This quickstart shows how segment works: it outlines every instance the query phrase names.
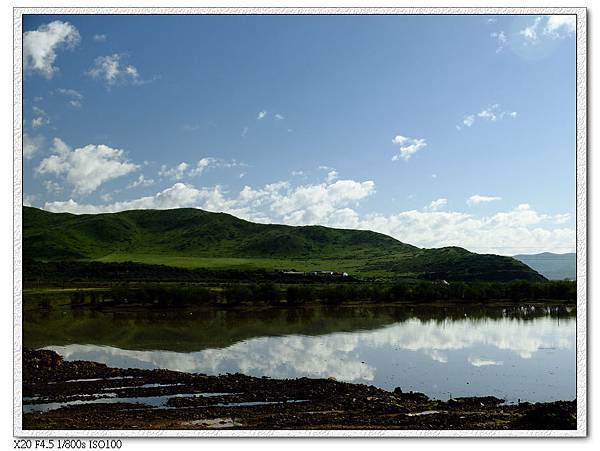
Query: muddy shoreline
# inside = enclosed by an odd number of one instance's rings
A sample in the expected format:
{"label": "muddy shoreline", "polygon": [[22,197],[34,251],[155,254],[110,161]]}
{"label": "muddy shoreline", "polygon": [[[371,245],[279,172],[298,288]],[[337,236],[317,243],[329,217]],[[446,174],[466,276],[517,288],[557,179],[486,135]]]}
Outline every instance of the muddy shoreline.
{"label": "muddy shoreline", "polygon": [[330,379],[314,379],[304,378],[284,380],[252,377],[240,374],[213,376],[164,370],[122,369],[85,361],[66,362],[52,350],[25,350],[23,354],[23,430],[63,429],[67,430],[120,429],[292,429],[414,429],[418,430],[451,429],[555,429],[559,430],[576,429],[576,400],[542,403],[523,403],[507,405],[500,399],[491,396],[483,397],[454,398],[447,401],[432,400],[422,393],[403,393],[399,387],[392,392],[372,386],[340,382]]}

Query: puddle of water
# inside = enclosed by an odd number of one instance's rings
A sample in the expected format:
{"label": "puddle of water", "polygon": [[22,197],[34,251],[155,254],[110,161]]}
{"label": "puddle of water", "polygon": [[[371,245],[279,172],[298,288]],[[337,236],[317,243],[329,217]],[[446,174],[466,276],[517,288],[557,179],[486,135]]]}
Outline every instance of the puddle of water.
{"label": "puddle of water", "polygon": [[424,411],[415,413],[411,413],[405,414],[408,416],[419,416],[436,414],[440,413],[440,411],[432,410],[428,410]]}
{"label": "puddle of water", "polygon": [[[434,399],[446,400],[452,397],[493,395],[511,402],[542,402],[576,398],[576,329],[575,312],[563,307],[517,305],[508,307],[472,305],[437,306],[364,306],[331,308],[320,309],[284,308],[261,311],[238,309],[210,309],[201,315],[182,315],[181,309],[159,314],[134,311],[115,322],[114,314],[82,310],[67,327],[59,309],[43,317],[30,312],[25,321],[24,342],[31,347],[55,350],[67,361],[84,360],[99,362],[115,368],[163,369],[212,375],[241,372],[250,376],[289,379],[302,377],[321,378],[333,377],[340,381],[369,384],[391,391],[400,386],[403,390],[422,392]],[[113,336],[148,337],[148,341],[113,342]],[[91,344],[87,335],[79,336],[81,330],[88,331],[91,326],[99,334]],[[170,331],[177,327],[176,340]]]}
{"label": "puddle of water", "polygon": [[[156,408],[171,408],[166,406],[167,402],[170,398],[184,397],[188,398],[201,397],[211,397],[231,395],[236,393],[195,393],[173,394],[157,396],[135,397],[118,397],[117,393],[101,393],[97,394],[77,395],[78,396],[101,396],[100,398],[88,400],[77,400],[57,402],[32,404],[23,404],[23,413],[40,412],[45,412],[73,405],[107,403],[123,403],[144,404]],[[22,399],[29,401],[40,399],[40,397],[31,397]]]}
{"label": "puddle of water", "polygon": [[[118,380],[133,379],[136,377],[132,376],[121,376],[119,377],[95,378],[94,378],[72,379],[64,381],[65,383],[80,382],[92,382],[96,381],[113,380]],[[52,383],[58,383],[56,382],[49,382]]]}
{"label": "puddle of water", "polygon": [[128,389],[147,388],[170,387],[185,385],[182,383],[169,384],[153,383],[148,383],[150,384],[136,385],[123,386],[115,387],[109,387],[101,388],[101,390],[115,390]]}
{"label": "puddle of water", "polygon": [[295,403],[299,403],[308,402],[311,400],[288,400],[286,401],[262,401],[242,402],[222,403],[214,404],[214,406],[221,407],[242,407],[251,406],[270,405],[274,404]]}

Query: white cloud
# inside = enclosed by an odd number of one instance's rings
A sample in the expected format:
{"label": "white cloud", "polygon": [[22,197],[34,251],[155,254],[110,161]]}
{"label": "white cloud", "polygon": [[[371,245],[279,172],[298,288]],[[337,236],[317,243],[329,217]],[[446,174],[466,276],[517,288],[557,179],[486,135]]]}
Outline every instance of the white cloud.
{"label": "white cloud", "polygon": [[292,171],[291,174],[293,176],[303,176],[304,174],[305,173],[301,170],[297,170],[299,171]]}
{"label": "white cloud", "polygon": [[465,116],[463,120],[463,124],[468,127],[471,127],[475,121],[475,116],[473,115],[467,115],[469,116]]}
{"label": "white cloud", "polygon": [[274,118],[277,120],[282,120],[286,118],[282,115],[278,113],[274,115]]}
{"label": "white cloud", "polygon": [[193,177],[202,175],[207,170],[211,168],[224,168],[245,167],[249,166],[247,164],[233,160],[225,160],[220,158],[208,157],[204,157],[197,161],[195,167],[193,167],[185,161],[172,168],[162,165],[159,171],[159,176],[169,178],[176,180],[181,180],[186,177]]}
{"label": "white cloud", "polygon": [[523,37],[526,43],[535,43],[538,39],[538,28],[542,20],[542,17],[536,17],[533,23],[527,27],[519,31],[519,35]]}
{"label": "white cloud", "polygon": [[95,59],[93,67],[88,70],[86,74],[95,79],[103,81],[107,87],[129,84],[138,85],[146,83],[146,81],[142,80],[137,69],[131,65],[124,65],[122,62],[124,55],[120,54],[111,54],[113,55],[100,56]]}
{"label": "white cloud", "polygon": [[448,200],[445,198],[440,198],[438,199],[433,201],[425,208],[429,211],[437,211],[443,209],[447,206]]}
{"label": "white cloud", "polygon": [[46,112],[41,108],[35,105],[32,108],[33,113],[37,116],[33,118],[31,122],[31,127],[36,128],[46,125],[50,124],[50,120]]}
{"label": "white cloud", "polygon": [[504,31],[501,31],[497,32],[492,32],[489,36],[496,40],[497,47],[496,48],[496,53],[499,53],[504,49],[508,42],[508,39]]}
{"label": "white cloud", "polygon": [[[468,127],[472,127],[475,122],[478,119],[491,122],[495,122],[508,118],[515,119],[518,114],[516,111],[507,111],[501,110],[500,104],[493,104],[483,109],[477,113],[473,114],[469,114],[464,116],[462,121],[462,125]],[[461,125],[456,126],[457,130],[461,130]]]}
{"label": "white cloud", "polygon": [[198,161],[195,168],[190,171],[190,176],[200,176],[206,170],[219,164],[220,160],[212,157],[204,157]]}
{"label": "white cloud", "polygon": [[331,183],[337,179],[339,174],[338,173],[337,171],[333,170],[328,172],[327,177],[326,179],[327,183]]}
{"label": "white cloud", "polygon": [[52,150],[54,154],[42,161],[36,171],[40,174],[53,174],[59,176],[65,176],[67,182],[73,186],[77,194],[86,194],[94,191],[105,182],[127,174],[137,169],[137,165],[129,162],[125,159],[123,150],[115,149],[102,144],[98,145],[90,144],[72,151],[60,138],[55,138]]}
{"label": "white cloud", "polygon": [[530,25],[519,31],[519,35],[522,36],[524,45],[533,44],[537,44],[542,38],[561,39],[574,35],[576,27],[576,15],[551,15],[542,17],[540,16],[536,17]]}
{"label": "white cloud", "polygon": [[[220,186],[198,188],[180,183],[152,196],[106,205],[79,204],[73,201],[47,203],[45,208],[54,211],[89,212],[109,212],[135,208],[163,208],[194,207],[212,211],[226,212],[247,220],[264,223],[282,223],[292,225],[317,224],[332,227],[371,230],[389,235],[407,243],[422,247],[461,246],[473,251],[506,255],[547,251],[560,253],[573,251],[575,246],[575,229],[564,224],[571,219],[568,214],[557,214],[551,215],[537,212],[528,204],[521,204],[513,209],[484,216],[455,211],[409,210],[387,215],[375,213],[361,215],[356,207],[375,193],[375,183],[371,181],[337,180],[335,182],[293,186],[289,181],[281,181],[256,188],[245,186],[241,191],[229,193]],[[443,203],[438,200],[437,204],[440,208]]]}
{"label": "white cloud", "polygon": [[26,194],[24,192],[23,196],[23,200],[22,201],[24,206],[29,206],[29,207],[33,206],[37,199],[37,197],[36,195]]}
{"label": "white cloud", "polygon": [[477,195],[470,196],[467,200],[466,202],[469,206],[478,205],[482,203],[486,203],[494,201],[498,201],[501,200],[501,197],[495,196],[487,196],[481,195],[475,194]]}
{"label": "white cloud", "polygon": [[553,15],[551,16],[547,16],[547,22],[544,28],[544,34],[548,35],[553,38],[563,38],[571,35],[575,32],[576,28],[576,15]]}
{"label": "white cloud", "polygon": [[243,137],[245,137],[248,132],[249,128],[246,126],[244,127],[243,127],[241,135]]}
{"label": "white cloud", "polygon": [[191,206],[213,211],[223,211],[248,219],[264,222],[281,222],[297,224],[305,223],[318,224],[333,216],[340,220],[354,216],[355,212],[347,207],[375,193],[373,181],[359,182],[348,180],[338,180],[332,183],[302,186],[292,188],[288,182],[279,182],[266,185],[260,189],[254,189],[246,185],[236,197],[227,198],[222,188],[218,185],[211,188],[196,188],[190,184],[177,183],[172,187],[153,196],[107,205],[98,205],[82,204],[72,201],[47,203],[46,208],[52,211],[69,211],[74,213],[111,212],[135,208],[174,208]]}
{"label": "white cloud", "polygon": [[177,180],[181,180],[186,174],[186,172],[189,166],[187,162],[182,162],[175,167],[169,168],[165,165],[162,165],[158,173],[159,177],[169,178]]}
{"label": "white cloud", "polygon": [[54,181],[50,180],[47,180],[43,182],[43,184],[47,192],[54,193],[59,193],[63,191],[63,187],[58,183]]}
{"label": "white cloud", "polygon": [[426,140],[422,138],[411,138],[400,135],[398,135],[393,138],[392,143],[399,146],[400,153],[393,156],[391,161],[396,161],[403,158],[407,162],[414,154],[423,149],[427,146]]}
{"label": "white cloud", "polygon": [[48,119],[43,117],[37,117],[32,120],[32,127],[35,128],[42,127],[40,126],[46,125],[49,123]]}
{"label": "white cloud", "polygon": [[23,34],[23,54],[25,71],[30,72],[37,72],[50,80],[59,69],[54,65],[57,57],[57,50],[62,48],[73,49],[80,41],[80,35],[76,27],[67,22],[57,21],[50,22],[52,23],[42,25],[36,30],[32,31],[28,31]]}
{"label": "white cloud", "polygon": [[523,45],[537,44],[542,38],[561,39],[574,35],[576,27],[576,15],[551,15],[542,17],[540,16],[536,17],[532,23],[528,26],[519,31],[519,35],[523,38]]}
{"label": "white cloud", "polygon": [[41,146],[44,140],[42,136],[30,136],[26,131],[23,135],[23,157],[26,159],[30,159],[37,153]]}
{"label": "white cloud", "polygon": [[108,38],[107,34],[96,34],[93,36],[93,40],[96,42],[106,42]]}
{"label": "white cloud", "polygon": [[75,108],[80,108],[82,105],[83,95],[79,92],[73,89],[59,88],[55,90],[56,93],[66,97],[70,105]]}
{"label": "white cloud", "polygon": [[211,198],[219,197],[220,189],[216,187],[212,190],[206,189],[197,189],[191,185],[179,182],[170,187],[152,196],[148,196],[128,201],[118,202],[107,205],[102,205],[80,204],[72,199],[65,201],[47,202],[44,208],[49,211],[57,212],[64,211],[78,214],[89,213],[93,213],[114,212],[135,209],[166,209],[190,207],[194,207],[201,203],[208,204]]}
{"label": "white cloud", "polygon": [[144,175],[140,174],[137,179],[130,183],[127,187],[128,188],[147,187],[152,185],[156,182],[152,179],[146,179]]}
{"label": "white cloud", "polygon": [[261,120],[265,118],[267,114],[267,111],[263,110],[264,111],[260,111],[257,116],[257,120]]}

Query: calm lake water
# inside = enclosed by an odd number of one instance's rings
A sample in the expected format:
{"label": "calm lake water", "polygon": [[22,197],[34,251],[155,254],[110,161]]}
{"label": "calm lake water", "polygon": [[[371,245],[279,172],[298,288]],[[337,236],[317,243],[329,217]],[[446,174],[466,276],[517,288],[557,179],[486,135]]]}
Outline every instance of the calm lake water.
{"label": "calm lake water", "polygon": [[401,388],[405,391],[420,391],[440,400],[460,396],[493,395],[515,403],[518,399],[530,401],[570,400],[576,397],[575,309],[561,307],[399,306],[280,308],[222,310],[217,308],[151,312],[136,310],[109,312],[65,308],[25,311],[24,346],[52,349],[68,360],[91,360],[117,367],[158,368],[213,374],[242,372],[250,375],[276,378],[317,377],[333,377],[337,380],[370,384],[387,389]]}

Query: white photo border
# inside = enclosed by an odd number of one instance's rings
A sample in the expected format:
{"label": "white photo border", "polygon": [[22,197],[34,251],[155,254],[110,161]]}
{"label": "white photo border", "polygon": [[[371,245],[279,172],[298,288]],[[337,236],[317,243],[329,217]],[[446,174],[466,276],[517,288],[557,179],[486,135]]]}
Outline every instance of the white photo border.
{"label": "white photo border", "polygon": [[[456,8],[434,7],[365,8],[361,7],[331,8],[311,8],[217,7],[213,8],[117,7],[37,7],[29,8],[15,7],[13,11],[14,63],[13,86],[13,160],[14,164],[13,201],[14,232],[13,239],[13,299],[14,303],[13,334],[13,433],[15,437],[273,437],[587,437],[587,368],[587,170],[587,8],[490,7]],[[576,169],[577,197],[576,201],[577,305],[576,336],[577,430],[43,430],[22,430],[22,189],[23,170],[22,143],[23,133],[22,114],[23,100],[22,17],[27,14],[70,14],[89,15],[102,14],[173,15],[177,14],[220,15],[246,14],[291,15],[485,15],[522,15],[551,14],[576,15]]]}

